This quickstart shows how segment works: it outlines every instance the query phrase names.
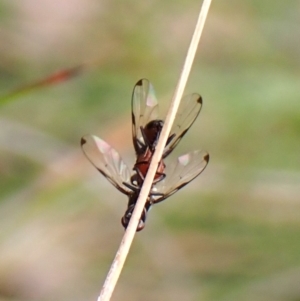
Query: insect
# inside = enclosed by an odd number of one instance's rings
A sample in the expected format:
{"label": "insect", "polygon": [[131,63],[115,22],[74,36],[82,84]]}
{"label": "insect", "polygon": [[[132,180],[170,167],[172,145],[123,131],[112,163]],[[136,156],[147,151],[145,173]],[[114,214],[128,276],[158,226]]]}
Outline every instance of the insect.
{"label": "insect", "polygon": [[[163,121],[158,118],[158,104],[155,96],[153,87],[148,80],[142,79],[137,82],[134,88],[132,98],[132,133],[133,143],[137,158],[132,173],[122,159],[118,152],[103,140],[95,136],[91,135],[84,136],[81,140],[81,145],[84,153],[89,160],[115,187],[129,198],[126,212],[122,218],[122,223],[125,228],[127,227],[133,211],[142,185],[150,164],[157,142],[163,126]],[[149,194],[140,219],[137,229],[137,231],[144,229],[147,213],[151,206],[164,200],[187,184],[200,174],[205,168],[209,160],[209,156],[207,153],[198,151],[188,153],[179,157],[176,164],[171,165],[168,169],[168,177],[165,172],[166,167],[163,161],[172,151],[186,133],[195,120],[199,113],[202,105],[202,98],[197,94],[193,94],[183,98],[173,125],[163,153],[162,159],[159,163],[153,183],[152,189]]]}
{"label": "insect", "polygon": [[[133,168],[136,172],[131,181],[140,186],[143,182],[146,175],[156,146],[164,123],[162,119],[158,119],[158,104],[153,87],[147,79],[141,79],[135,85],[132,96],[132,137],[137,159]],[[159,163],[156,174],[154,178],[154,184],[164,179],[165,175],[164,171],[165,167],[163,160],[165,158],[170,154],[194,122],[200,112],[202,105],[202,97],[198,94],[194,93],[183,98],[179,108],[163,153],[162,159]]]}
{"label": "insect", "polygon": [[[99,172],[107,178],[119,191],[128,196],[129,199],[126,211],[121,220],[123,226],[127,228],[137,200],[140,191],[140,187],[135,185],[131,182],[131,172],[127,165],[124,162],[118,152],[102,139],[92,135],[87,135],[81,138],[81,145],[84,153],[90,162],[97,168]],[[169,172],[165,179],[156,184],[151,190],[142,213],[137,229],[138,232],[144,228],[147,213],[151,206],[164,200],[179,190],[199,175],[205,168],[209,160],[209,156],[206,152],[200,151],[193,151],[181,156],[177,160],[177,162],[170,165]]]}

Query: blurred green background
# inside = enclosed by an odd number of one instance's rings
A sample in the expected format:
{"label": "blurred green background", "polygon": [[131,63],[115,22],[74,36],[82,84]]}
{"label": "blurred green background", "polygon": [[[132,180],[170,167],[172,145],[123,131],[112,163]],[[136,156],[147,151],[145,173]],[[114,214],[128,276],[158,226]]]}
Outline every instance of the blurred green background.
{"label": "blurred green background", "polygon": [[[131,139],[130,104],[132,89],[137,80],[146,77],[153,83],[164,116],[178,78],[202,2],[195,1],[152,1],[40,0],[8,1],[0,0],[0,93],[4,96],[19,87],[38,81],[59,70],[83,64],[83,73],[63,83],[34,89],[26,93],[13,94],[0,100],[0,301],[96,300],[123,233],[120,221],[128,200],[103,178],[83,156],[79,144],[82,134],[93,133],[104,139],[120,152],[130,166],[135,161]],[[172,156],[200,148],[209,151],[211,160],[203,174],[188,186],[151,210],[144,230],[137,235],[112,300],[225,300],[295,301],[300,299],[300,83],[300,36],[300,1],[282,1],[235,0],[231,1],[213,1],[186,91],[201,93],[205,103],[199,118]]]}

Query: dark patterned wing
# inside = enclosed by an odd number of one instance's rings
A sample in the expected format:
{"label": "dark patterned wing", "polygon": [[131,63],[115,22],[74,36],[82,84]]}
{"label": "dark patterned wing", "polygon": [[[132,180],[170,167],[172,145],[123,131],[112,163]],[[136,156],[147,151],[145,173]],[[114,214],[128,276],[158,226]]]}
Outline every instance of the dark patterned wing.
{"label": "dark patterned wing", "polygon": [[153,204],[160,202],[164,200],[173,194],[186,185],[198,176],[206,167],[208,163],[209,159],[209,154],[203,151],[193,151],[179,157],[176,163],[166,168],[166,178],[162,181],[155,185],[153,191],[156,192],[157,191],[158,196],[154,196]]}
{"label": "dark patterned wing", "polygon": [[185,96],[181,101],[177,114],[172,127],[170,133],[167,144],[164,150],[163,158],[167,157],[173,150],[180,141],[182,137],[183,137],[194,122],[200,112],[202,105],[202,97],[198,94],[195,93],[190,95]]}
{"label": "dark patterned wing", "polygon": [[152,84],[146,79],[140,79],[136,84],[133,91],[132,98],[132,135],[134,147],[137,154],[145,151],[145,143],[141,131],[141,127],[144,128],[149,122],[158,118],[158,104]]}
{"label": "dark patterned wing", "polygon": [[130,195],[132,192],[129,188],[124,185],[123,182],[130,183],[131,172],[120,156],[118,152],[103,140],[93,135],[87,135],[81,138],[81,146],[84,153],[88,160],[97,168],[99,172],[107,178],[118,190],[127,195]]}

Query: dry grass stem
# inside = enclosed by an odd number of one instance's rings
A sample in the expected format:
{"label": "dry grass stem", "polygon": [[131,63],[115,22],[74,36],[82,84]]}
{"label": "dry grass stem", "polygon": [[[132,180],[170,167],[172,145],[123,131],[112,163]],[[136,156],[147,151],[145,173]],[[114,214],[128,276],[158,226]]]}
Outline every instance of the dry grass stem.
{"label": "dry grass stem", "polygon": [[204,0],[201,9],[195,29],[188,51],[186,58],[178,83],[176,87],[166,119],[154,154],[146,177],[144,182],[131,219],[122,240],[104,284],[97,301],[106,301],[110,300],[113,291],[122,269],[135,234],[140,217],[150,191],[154,177],[155,176],[158,164],[161,159],[164,148],[177,112],[185,87],[193,62],[200,39],[211,2],[211,0]]}

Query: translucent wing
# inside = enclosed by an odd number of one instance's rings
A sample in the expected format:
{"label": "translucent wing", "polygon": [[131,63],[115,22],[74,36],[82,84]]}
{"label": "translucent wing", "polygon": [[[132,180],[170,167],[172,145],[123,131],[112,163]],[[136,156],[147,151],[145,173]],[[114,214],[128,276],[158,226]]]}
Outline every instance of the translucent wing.
{"label": "translucent wing", "polygon": [[81,138],[81,146],[83,151],[85,155],[88,159],[99,171],[103,175],[121,192],[128,195],[133,192],[122,183],[124,182],[130,183],[131,174],[129,169],[120,156],[119,153],[103,140],[95,136],[91,135],[87,135]]}
{"label": "translucent wing", "polygon": [[183,136],[184,136],[199,114],[202,106],[202,97],[198,94],[195,93],[190,95],[184,96],[180,104],[175,120],[171,129],[169,137],[168,142],[164,150],[163,158],[167,157],[173,150],[180,141]]}
{"label": "translucent wing", "polygon": [[158,118],[158,105],[154,90],[152,84],[146,79],[140,79],[136,84],[133,91],[132,98],[132,135],[134,147],[137,154],[139,154],[145,150],[143,148],[145,144],[142,136],[141,127],[144,128],[147,123]]}
{"label": "translucent wing", "polygon": [[176,164],[171,165],[169,169],[167,165],[166,174],[166,179],[156,185],[155,186],[155,191],[157,191],[159,196],[154,197],[153,203],[157,203],[162,201],[170,196],[186,185],[194,179],[204,170],[208,163],[209,159],[209,154],[205,152],[201,151],[194,151],[183,155],[178,158]]}

